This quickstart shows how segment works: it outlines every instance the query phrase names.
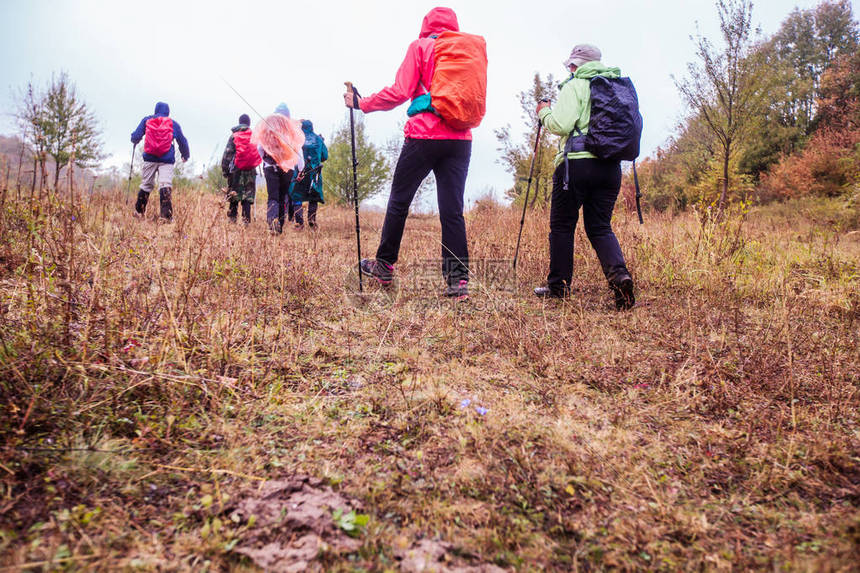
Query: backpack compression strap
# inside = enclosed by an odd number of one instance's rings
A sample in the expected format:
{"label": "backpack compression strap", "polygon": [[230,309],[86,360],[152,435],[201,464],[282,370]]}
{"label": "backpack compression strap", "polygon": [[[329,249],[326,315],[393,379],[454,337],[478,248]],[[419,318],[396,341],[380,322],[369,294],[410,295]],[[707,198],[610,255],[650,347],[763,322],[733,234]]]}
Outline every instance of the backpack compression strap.
{"label": "backpack compression strap", "polygon": [[585,136],[577,126],[574,129],[577,135],[570,134],[564,146],[564,159],[565,167],[564,184],[563,189],[567,192],[569,185],[569,160],[568,155],[569,153],[586,151],[585,144]]}
{"label": "backpack compression strap", "polygon": [[[419,84],[424,93],[417,97],[413,98],[407,111],[407,116],[412,117],[421,113],[432,113],[438,116],[439,114],[432,104],[432,96],[430,90],[426,87],[421,79],[419,79]],[[434,34],[427,37],[434,40],[438,39],[438,34]]]}

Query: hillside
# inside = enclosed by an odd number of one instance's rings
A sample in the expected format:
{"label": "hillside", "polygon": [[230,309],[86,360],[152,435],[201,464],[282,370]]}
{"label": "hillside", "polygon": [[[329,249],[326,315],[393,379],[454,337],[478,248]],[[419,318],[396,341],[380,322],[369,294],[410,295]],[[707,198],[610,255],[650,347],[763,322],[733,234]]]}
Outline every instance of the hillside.
{"label": "hillside", "polygon": [[[84,570],[249,570],[256,564],[269,570],[473,571],[635,569],[672,570],[852,570],[860,558],[860,361],[858,357],[860,235],[818,218],[823,203],[792,203],[730,215],[719,225],[702,212],[648,217],[640,228],[633,214],[618,214],[616,229],[637,283],[639,305],[629,313],[615,313],[595,257],[581,229],[577,232],[575,294],[569,302],[542,302],[528,294],[546,273],[548,212],[528,213],[518,278],[507,274],[520,213],[486,204],[466,216],[475,274],[471,300],[455,304],[438,296],[438,220],[410,218],[403,246],[399,290],[389,296],[371,284],[365,297],[354,293],[355,236],[352,210],[323,207],[320,231],[271,236],[258,218],[246,229],[228,224],[222,207],[210,193],[190,192],[175,197],[176,221],[168,226],[135,219],[119,194],[31,206],[6,198],[0,211],[0,435],[0,567]],[[362,220],[363,253],[374,252],[382,215],[367,211]]]}

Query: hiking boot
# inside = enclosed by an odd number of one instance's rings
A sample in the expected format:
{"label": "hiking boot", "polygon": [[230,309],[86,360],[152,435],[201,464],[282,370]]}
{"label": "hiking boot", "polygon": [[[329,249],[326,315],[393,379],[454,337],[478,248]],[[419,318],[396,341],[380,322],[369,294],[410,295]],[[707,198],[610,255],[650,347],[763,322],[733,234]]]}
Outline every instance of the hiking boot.
{"label": "hiking boot", "polygon": [[632,279],[629,274],[625,273],[617,277],[610,282],[610,287],[613,293],[615,301],[616,310],[629,310],[635,306],[634,287]]}
{"label": "hiking boot", "polygon": [[570,290],[569,287],[562,287],[540,286],[533,289],[534,295],[540,298],[558,298],[560,299],[569,298],[570,294]]}
{"label": "hiking boot", "polygon": [[468,284],[468,280],[462,279],[455,285],[448,285],[444,292],[444,296],[454,298],[457,300],[464,300],[469,298]]}
{"label": "hiking boot", "polygon": [[141,189],[138,194],[137,200],[135,206],[135,211],[138,216],[143,216],[145,212],[148,201],[149,196],[149,192],[144,191]]}
{"label": "hiking boot", "polygon": [[295,223],[294,226],[294,230],[299,231],[305,230],[304,229],[304,224],[302,223]]}
{"label": "hiking boot", "polygon": [[251,205],[253,204],[247,201],[242,201],[242,219],[245,226],[249,225],[251,220]]}
{"label": "hiking boot", "polygon": [[172,196],[172,189],[169,187],[163,187],[159,189],[159,198],[161,210],[160,214],[162,218],[171,223],[173,217]]}
{"label": "hiking boot", "polygon": [[362,273],[367,276],[375,278],[380,285],[386,286],[390,285],[393,279],[393,274],[394,270],[393,266],[381,261],[374,259],[362,259],[359,266]]}

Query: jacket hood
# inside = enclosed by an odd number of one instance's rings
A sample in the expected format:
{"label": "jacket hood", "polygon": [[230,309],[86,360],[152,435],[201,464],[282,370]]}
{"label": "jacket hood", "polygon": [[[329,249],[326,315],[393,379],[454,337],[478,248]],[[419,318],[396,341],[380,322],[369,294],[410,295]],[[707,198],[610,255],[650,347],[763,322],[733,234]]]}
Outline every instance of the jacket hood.
{"label": "jacket hood", "polygon": [[589,80],[597,76],[601,76],[609,78],[617,78],[621,77],[621,72],[619,67],[608,67],[598,61],[590,61],[577,68],[572,77]]}
{"label": "jacket hood", "polygon": [[242,124],[239,124],[231,128],[231,132],[237,132],[241,131],[250,130],[250,126]]}
{"label": "jacket hood", "polygon": [[157,102],[154,111],[154,115],[161,117],[165,117],[169,116],[169,107],[167,103],[163,102]]}
{"label": "jacket hood", "polygon": [[301,122],[303,132],[306,134],[310,134],[313,133],[313,125],[311,121],[306,119]]}
{"label": "jacket hood", "polygon": [[275,113],[279,114],[288,118],[291,118],[289,107],[284,103],[282,102],[277,105],[275,109]]}
{"label": "jacket hood", "polygon": [[419,38],[425,38],[430,36],[439,34],[445,31],[459,31],[459,27],[457,17],[452,9],[444,7],[438,7],[433,9],[424,17]]}

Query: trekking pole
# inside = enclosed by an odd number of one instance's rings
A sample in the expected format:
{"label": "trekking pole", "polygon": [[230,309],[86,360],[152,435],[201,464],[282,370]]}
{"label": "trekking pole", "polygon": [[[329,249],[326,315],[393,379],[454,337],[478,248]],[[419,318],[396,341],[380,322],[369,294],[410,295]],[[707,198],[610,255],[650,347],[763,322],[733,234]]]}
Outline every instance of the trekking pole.
{"label": "trekking pole", "polygon": [[[262,177],[265,184],[265,178],[262,166],[258,166],[256,169],[255,182],[255,200],[253,204],[253,219],[256,220],[257,200],[256,201],[257,189],[257,177]],[[268,193],[268,187],[267,190]]]}
{"label": "trekking pole", "polygon": [[644,224],[642,214],[640,201],[641,195],[637,172],[636,170],[635,159],[633,162],[633,173],[635,188],[635,199],[637,212],[640,225]]}
{"label": "trekking pole", "polygon": [[[355,223],[358,261],[357,266],[359,285],[359,292],[363,292],[363,282],[361,268],[360,226],[359,217],[359,206],[357,180],[357,165],[355,141],[354,112],[354,107],[350,107],[350,121],[351,143],[353,182],[353,193],[355,217]],[[345,83],[348,92],[353,93],[353,97],[354,105],[356,105],[360,96],[350,81]]]}
{"label": "trekking pole", "polygon": [[137,144],[133,144],[133,148],[131,156],[130,167],[128,181],[126,199],[126,203],[128,206],[130,193],[130,188],[133,171],[133,164],[134,156]]}
{"label": "trekking pole", "polygon": [[523,230],[530,189],[532,181],[536,157],[538,152],[542,126],[539,119],[538,124],[535,143],[534,150],[530,167],[526,193],[524,198],[523,207],[518,235],[513,263],[513,270],[516,271],[518,256],[518,252],[520,247],[521,237]]}

